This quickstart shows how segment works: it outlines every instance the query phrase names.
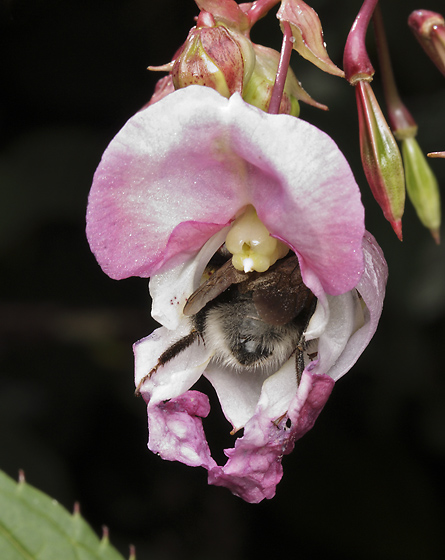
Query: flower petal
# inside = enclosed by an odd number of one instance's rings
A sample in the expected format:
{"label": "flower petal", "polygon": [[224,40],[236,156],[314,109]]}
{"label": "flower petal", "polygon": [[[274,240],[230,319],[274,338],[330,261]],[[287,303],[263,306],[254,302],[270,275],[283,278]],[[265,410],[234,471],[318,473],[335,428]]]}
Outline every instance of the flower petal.
{"label": "flower petal", "polygon": [[[207,366],[210,359],[210,354],[203,344],[196,340],[193,344],[158,368],[154,374],[142,384],[140,391],[145,400],[153,405],[161,401],[177,397],[189,389],[199,378]],[[156,330],[149,336],[135,343],[133,347],[135,358],[135,383],[137,388],[141,382],[157,364],[159,356],[183,337],[189,334],[191,329],[188,321],[183,320],[177,330],[172,331],[162,327]]]}
{"label": "flower petal", "polygon": [[325,329],[318,339],[318,360],[311,365],[311,371],[318,374],[323,373],[331,374],[331,369],[340,357],[352,335],[356,331],[364,324],[363,313],[359,297],[355,289],[338,296],[327,296],[327,303],[329,311],[329,319],[326,324]]}
{"label": "flower petal", "polygon": [[209,239],[195,258],[191,258],[184,263],[152,277],[149,284],[152,301],[152,317],[164,326],[172,330],[176,329],[183,318],[183,309],[187,299],[199,286],[204,270],[212,256],[224,242],[228,228],[224,228]]}
{"label": "flower petal", "polygon": [[[367,233],[363,239],[365,270],[356,288],[339,296],[322,295],[315,314],[315,325],[308,327],[307,338],[318,338],[318,357],[306,367],[297,386],[295,356],[291,357],[278,371],[270,376],[237,372],[210,361],[211,357],[203,344],[196,341],[164,364],[143,384],[141,392],[148,403],[149,431],[149,448],[168,460],[179,460],[189,465],[203,466],[209,470],[209,483],[227,487],[235,494],[250,502],[258,502],[275,494],[275,488],[282,475],[281,458],[293,449],[295,441],[311,428],[331,393],[335,381],[350,369],[373,336],[381,313],[387,276],[387,267],[381,250],[371,235]],[[224,413],[236,431],[244,426],[244,435],[235,441],[234,449],[225,450],[228,460],[224,466],[218,466],[211,457],[200,418],[208,414],[208,402],[205,396],[189,389],[202,373],[209,379],[216,389]],[[136,384],[157,364],[157,358],[175,342],[190,333],[189,320],[182,318],[174,332],[163,327],[135,345]],[[212,240],[203,250],[199,260],[205,261],[207,252],[212,251],[217,242]],[[175,280],[182,283],[180,275]]]}
{"label": "flower petal", "polygon": [[283,472],[281,462],[283,455],[290,452],[294,445],[295,440],[303,436],[313,425],[332,391],[334,381],[327,376],[318,376],[304,371],[297,394],[292,401],[290,414],[291,424],[289,428],[286,417],[279,421],[271,415],[269,410],[259,407],[258,411],[246,425],[243,438],[236,440],[234,449],[224,450],[229,459],[223,467],[215,467],[209,470],[209,484],[227,487],[236,495],[251,503],[257,503],[266,498],[271,499],[275,494],[276,486],[280,480]]}
{"label": "flower petal", "polygon": [[[87,214],[87,235],[92,249],[104,271],[116,280],[135,275],[147,277],[164,268],[171,268],[186,261],[197,253],[208,239],[229,223],[236,211],[247,203],[235,194],[239,182],[237,165],[233,170],[229,161],[224,163],[224,153],[218,154],[218,134],[221,128],[221,103],[225,99],[211,89],[195,86],[175,92],[133,116],[108,147],[96,172],[90,193]],[[201,96],[188,95],[182,103],[183,93],[196,88],[206,99],[209,95],[215,103],[201,103]],[[219,217],[221,201],[225,208]],[[215,132],[211,129],[215,121]]]}
{"label": "flower petal", "polygon": [[[327,373],[336,381],[350,370],[369,343],[375,333],[382,311],[388,272],[388,268],[381,249],[371,234],[367,231],[363,239],[363,250],[365,261],[365,270],[356,288],[366,306],[363,311],[364,322],[358,330],[353,330],[342,351],[338,358],[329,370],[317,370],[321,373]],[[319,342],[319,354],[321,355],[322,335]],[[325,336],[329,336],[328,331]]]}
{"label": "flower petal", "polygon": [[212,469],[216,464],[210,455],[210,451],[203,430],[201,418],[207,416],[210,410],[208,396],[196,391],[188,391],[182,395],[167,402],[161,402],[155,405],[149,404],[147,410],[148,414],[149,436],[148,448],[158,454],[165,460],[180,461],[190,466],[201,466]]}
{"label": "flower petal", "polygon": [[197,253],[207,240],[231,221],[239,210],[252,203],[260,218],[272,234],[288,243],[299,254],[304,282],[314,291],[320,291],[317,282],[329,294],[344,293],[356,285],[363,268],[361,241],[364,230],[364,216],[359,191],[347,162],[332,139],[308,123],[287,115],[269,115],[246,104],[237,93],[228,100],[209,88],[191,86],[173,93],[134,116],[110,144],[96,173],[90,195],[87,219],[87,232],[91,247],[103,269],[115,279],[133,275],[148,276],[184,262]]}
{"label": "flower petal", "polygon": [[224,415],[231,423],[235,432],[243,428],[255,413],[260,399],[263,406],[267,406],[273,416],[277,418],[286,412],[290,401],[297,390],[297,383],[295,358],[293,355],[280,369],[272,375],[259,371],[241,373],[224,367],[218,364],[210,363],[204,373],[205,377],[211,382],[217,393]]}

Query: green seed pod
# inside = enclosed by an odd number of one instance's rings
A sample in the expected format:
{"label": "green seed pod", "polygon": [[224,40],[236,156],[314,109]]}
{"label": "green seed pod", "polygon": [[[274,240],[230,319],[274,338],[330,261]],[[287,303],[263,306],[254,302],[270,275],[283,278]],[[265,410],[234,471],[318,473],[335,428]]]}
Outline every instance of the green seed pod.
{"label": "green seed pod", "polygon": [[405,168],[406,184],[408,195],[415,209],[420,220],[425,227],[429,229],[436,242],[439,242],[439,230],[441,222],[441,206],[439,189],[437,180],[425,156],[422,152],[416,139],[413,137],[402,140],[402,154]]}

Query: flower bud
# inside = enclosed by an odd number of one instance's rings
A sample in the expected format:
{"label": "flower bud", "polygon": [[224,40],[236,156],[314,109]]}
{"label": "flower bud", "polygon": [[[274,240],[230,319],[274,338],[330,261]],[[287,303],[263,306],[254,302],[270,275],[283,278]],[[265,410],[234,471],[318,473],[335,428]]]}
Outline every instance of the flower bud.
{"label": "flower bud", "polygon": [[364,0],[357,16],[349,32],[344,49],[343,64],[346,79],[354,86],[359,82],[364,80],[370,82],[375,72],[366,49],[366,35],[369,23],[375,8],[378,0]]}
{"label": "flower bud", "polygon": [[418,144],[415,137],[407,138],[402,141],[402,152],[405,170],[407,192],[420,220],[424,226],[430,230],[434,239],[439,243],[439,231],[441,220],[441,209],[439,189],[437,180]]}
{"label": "flower bud", "polygon": [[242,93],[243,86],[249,78],[255,64],[253,49],[250,41],[242,33],[217,24],[212,27],[196,27],[192,29],[182,49],[174,61],[172,72],[173,83],[176,90],[193,84],[207,86],[216,90],[225,97],[230,97],[234,92]]}
{"label": "flower bud", "polygon": [[412,12],[408,19],[408,23],[415,36],[427,54],[437,67],[441,73],[445,75],[445,22],[443,16],[438,13],[426,10],[417,10]]}
{"label": "flower bud", "polygon": [[361,158],[365,174],[375,199],[381,207],[385,217],[391,224],[397,236],[402,239],[401,219],[404,211],[405,195],[405,185],[402,159],[396,142],[385,119],[372,90],[370,83],[366,81],[360,81],[355,85],[359,120]]}

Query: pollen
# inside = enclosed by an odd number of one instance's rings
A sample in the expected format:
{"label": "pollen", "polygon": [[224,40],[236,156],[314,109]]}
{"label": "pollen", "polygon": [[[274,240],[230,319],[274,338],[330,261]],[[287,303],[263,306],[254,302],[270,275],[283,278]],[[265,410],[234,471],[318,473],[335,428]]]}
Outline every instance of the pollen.
{"label": "pollen", "polygon": [[283,257],[288,253],[289,249],[284,243],[272,237],[266,227],[259,219],[253,206],[249,205],[243,214],[238,217],[232,224],[225,241],[226,248],[233,254],[232,261],[234,267],[245,272],[264,272],[279,259]]}

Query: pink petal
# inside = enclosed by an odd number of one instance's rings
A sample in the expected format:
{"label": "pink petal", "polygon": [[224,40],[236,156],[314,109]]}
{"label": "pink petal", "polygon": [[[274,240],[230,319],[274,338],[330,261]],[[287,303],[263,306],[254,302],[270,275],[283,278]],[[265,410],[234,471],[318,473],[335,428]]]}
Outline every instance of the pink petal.
{"label": "pink petal", "polygon": [[164,459],[174,461],[180,461],[190,466],[202,466],[208,469],[213,468],[216,464],[210,455],[210,451],[204,433],[201,419],[209,414],[210,408],[208,396],[196,391],[188,391],[182,395],[166,402],[161,402],[153,406],[147,406],[149,433],[149,439],[148,446],[150,450],[158,454]]}
{"label": "pink petal", "polygon": [[254,204],[260,218],[274,235],[286,241],[299,254],[304,281],[314,292],[343,293],[355,286],[363,270],[361,243],[364,230],[364,217],[359,191],[347,162],[332,139],[308,123],[287,115],[268,115],[247,104],[236,94],[228,100],[209,88],[191,86],[173,93],[134,116],[110,144],[96,173],[90,195],[87,219],[87,233],[91,247],[103,269],[115,279],[133,275],[148,276],[184,262],[196,254],[209,238],[232,220],[238,211],[248,204]]}
{"label": "pink petal", "polygon": [[224,467],[215,467],[209,470],[209,484],[227,487],[236,495],[251,503],[257,503],[265,498],[270,499],[275,495],[276,486],[281,479],[283,471],[281,463],[282,457],[293,449],[294,442],[305,434],[311,428],[326,402],[333,388],[334,381],[327,376],[318,376],[304,372],[297,394],[292,401],[289,413],[290,427],[287,426],[287,417],[278,422],[269,416],[266,411],[260,411],[255,414],[245,427],[244,436],[236,441],[233,449],[225,450],[228,460]]}
{"label": "pink petal", "polygon": [[[367,233],[362,243],[366,267],[357,288],[339,296],[326,296],[321,306],[320,324],[323,328],[318,341],[318,358],[307,366],[297,388],[294,359],[290,359],[280,370],[263,381],[258,377],[245,375],[241,381],[237,372],[223,370],[219,365],[207,362],[210,358],[203,344],[195,343],[162,367],[143,385],[143,396],[149,402],[148,409],[150,438],[149,447],[166,459],[178,460],[190,465],[203,466],[209,470],[209,483],[227,487],[235,494],[250,502],[257,502],[274,496],[276,487],[282,476],[281,460],[283,455],[291,452],[295,442],[311,428],[331,393],[335,381],[351,368],[373,336],[381,313],[387,276],[387,267],[381,250],[371,235]],[[236,429],[244,427],[244,435],[235,441],[234,449],[225,450],[228,460],[224,466],[218,466],[211,458],[200,418],[208,414],[208,403],[204,395],[188,390],[203,372],[215,386],[225,415]],[[163,328],[135,345],[136,363],[136,382],[154,366],[158,356],[176,340],[189,333],[190,327],[186,320],[181,320],[177,329],[173,331]],[[365,305],[357,298],[356,289],[360,292]],[[197,395],[197,400],[189,395]]]}

